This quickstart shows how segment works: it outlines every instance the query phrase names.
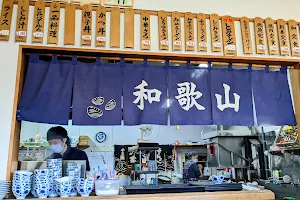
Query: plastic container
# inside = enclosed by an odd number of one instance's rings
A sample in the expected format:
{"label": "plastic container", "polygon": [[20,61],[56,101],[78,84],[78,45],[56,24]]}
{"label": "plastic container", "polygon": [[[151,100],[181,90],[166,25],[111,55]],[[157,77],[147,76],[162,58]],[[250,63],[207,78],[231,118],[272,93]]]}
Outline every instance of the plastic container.
{"label": "plastic container", "polygon": [[119,194],[119,190],[120,184],[119,180],[115,179],[110,179],[112,180],[97,180],[95,183],[95,191],[97,196],[114,196]]}

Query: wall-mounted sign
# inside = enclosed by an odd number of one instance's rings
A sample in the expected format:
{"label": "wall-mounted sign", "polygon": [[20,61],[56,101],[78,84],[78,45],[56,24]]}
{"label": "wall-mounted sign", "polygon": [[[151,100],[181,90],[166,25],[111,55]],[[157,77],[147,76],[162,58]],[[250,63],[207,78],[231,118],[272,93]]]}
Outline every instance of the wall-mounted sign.
{"label": "wall-mounted sign", "polygon": [[128,7],[133,7],[134,1],[135,0],[103,0],[103,5],[115,6]]}

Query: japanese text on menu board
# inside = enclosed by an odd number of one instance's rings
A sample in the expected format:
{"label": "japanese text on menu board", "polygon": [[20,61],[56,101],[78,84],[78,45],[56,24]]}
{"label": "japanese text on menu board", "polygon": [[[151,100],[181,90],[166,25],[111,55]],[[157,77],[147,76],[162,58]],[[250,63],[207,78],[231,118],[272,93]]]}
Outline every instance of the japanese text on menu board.
{"label": "japanese text on menu board", "polygon": [[50,6],[50,13],[49,22],[48,39],[48,43],[51,44],[57,44],[58,40],[59,30],[60,10],[60,4],[57,2],[52,2]]}
{"label": "japanese text on menu board", "polygon": [[198,34],[198,51],[202,51],[206,52],[207,50],[207,45],[206,28],[206,16],[203,14],[198,14],[197,17]]}
{"label": "japanese text on menu board", "polygon": [[2,7],[0,19],[0,40],[8,41],[9,40],[9,36],[10,30],[11,21],[13,6],[13,1],[11,0],[4,0],[2,3]]}
{"label": "japanese text on menu board", "polygon": [[105,7],[101,6],[97,8],[96,15],[97,18],[96,23],[96,46],[100,46],[105,47],[106,43],[106,11]]}
{"label": "japanese text on menu board", "polygon": [[188,13],[185,14],[185,32],[186,36],[185,37],[186,41],[184,42],[186,42],[185,46],[186,44],[186,51],[194,51],[194,21],[193,14],[188,12]]}

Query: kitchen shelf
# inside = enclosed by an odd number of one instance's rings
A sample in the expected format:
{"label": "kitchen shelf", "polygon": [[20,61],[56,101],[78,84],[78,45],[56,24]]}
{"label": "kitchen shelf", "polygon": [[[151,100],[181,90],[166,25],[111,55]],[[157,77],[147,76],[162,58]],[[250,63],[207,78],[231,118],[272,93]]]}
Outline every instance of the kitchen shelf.
{"label": "kitchen shelf", "polygon": [[283,148],[279,150],[273,150],[269,151],[270,154],[275,155],[282,155],[282,151],[288,151],[286,152],[296,151],[300,152],[300,146],[296,146],[298,147],[284,148]]}
{"label": "kitchen shelf", "polygon": [[188,145],[189,144],[185,145],[174,145],[174,148],[204,148],[205,146],[205,149],[207,145],[205,144],[198,144],[192,145],[194,144]]}
{"label": "kitchen shelf", "polygon": [[138,151],[142,150],[141,151],[145,150],[152,151],[157,150],[160,148],[158,147],[140,147],[136,150]]}
{"label": "kitchen shelf", "polygon": [[77,145],[77,148],[82,150],[86,149],[90,147],[89,145]]}
{"label": "kitchen shelf", "polygon": [[159,171],[136,171],[136,174],[159,174]]}

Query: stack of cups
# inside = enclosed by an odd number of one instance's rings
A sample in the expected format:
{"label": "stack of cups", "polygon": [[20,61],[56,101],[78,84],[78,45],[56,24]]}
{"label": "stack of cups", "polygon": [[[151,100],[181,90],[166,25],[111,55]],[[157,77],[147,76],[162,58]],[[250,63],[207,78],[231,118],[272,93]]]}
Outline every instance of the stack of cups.
{"label": "stack of cups", "polygon": [[52,177],[52,171],[48,169],[35,169],[34,172],[33,190],[33,195],[37,196],[40,198],[47,198],[52,191],[53,185],[53,181],[51,181]]}
{"label": "stack of cups", "polygon": [[29,193],[31,188],[32,180],[32,172],[27,171],[23,170],[19,170],[21,171],[15,171],[13,177],[12,191],[16,199],[25,199],[25,198]]}
{"label": "stack of cups", "polygon": [[[50,169],[51,169],[52,173],[51,172],[52,178],[52,183],[54,183],[54,181],[61,178],[62,176],[62,159],[48,159],[47,162],[47,168]],[[50,195],[48,196],[51,197],[56,197],[59,195],[56,192],[55,188],[55,184],[52,184],[52,191]]]}
{"label": "stack of cups", "polygon": [[66,172],[66,176],[70,177],[71,179],[72,177],[72,188],[70,196],[77,196],[77,190],[76,188],[78,180],[81,178],[81,164],[72,163],[68,163],[67,166]]}

